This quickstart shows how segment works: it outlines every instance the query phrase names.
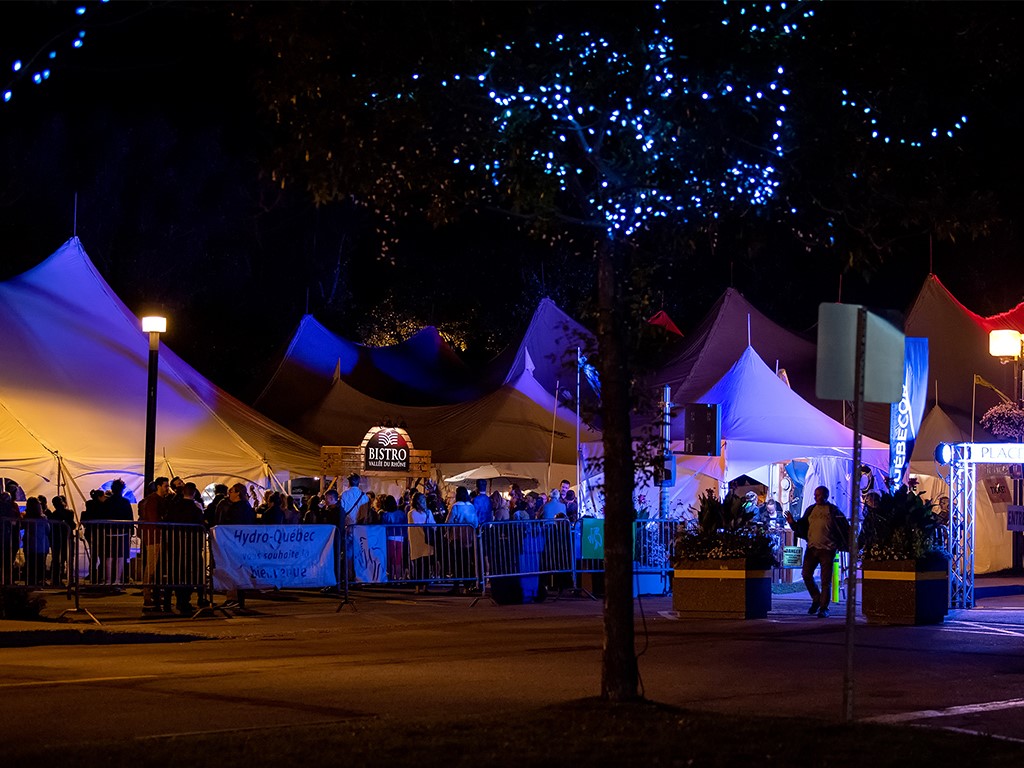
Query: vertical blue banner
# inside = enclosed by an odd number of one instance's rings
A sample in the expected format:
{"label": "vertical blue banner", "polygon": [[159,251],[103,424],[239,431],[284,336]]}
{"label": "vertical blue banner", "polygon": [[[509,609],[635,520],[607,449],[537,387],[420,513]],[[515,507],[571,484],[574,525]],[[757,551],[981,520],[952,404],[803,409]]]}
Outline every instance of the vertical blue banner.
{"label": "vertical blue banner", "polygon": [[902,396],[899,402],[892,404],[890,422],[890,458],[889,475],[895,489],[908,480],[910,458],[923,416],[927,395],[928,377],[928,338],[905,337],[905,366]]}

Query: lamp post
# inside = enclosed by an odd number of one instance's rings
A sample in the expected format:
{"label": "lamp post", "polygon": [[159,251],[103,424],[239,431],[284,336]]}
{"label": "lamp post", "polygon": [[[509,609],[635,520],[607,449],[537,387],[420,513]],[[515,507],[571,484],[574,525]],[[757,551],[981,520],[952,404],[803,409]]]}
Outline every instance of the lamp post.
{"label": "lamp post", "polygon": [[[1013,363],[1013,398],[1018,406],[1024,406],[1024,380],[1022,380],[1022,358],[1024,358],[1024,336],[1019,331],[1011,329],[999,329],[990,331],[989,338],[989,355],[999,358],[1001,363]],[[1018,571],[1022,565],[1021,560],[1024,553],[1024,534],[1014,531],[1012,539],[1011,567]],[[1013,495],[1013,505],[1020,505],[1022,501],[1022,480],[1019,472],[1014,472],[1012,478]]]}
{"label": "lamp post", "polygon": [[143,495],[147,494],[150,485],[154,479],[155,461],[156,403],[158,376],[158,359],[160,334],[166,331],[166,318],[158,316],[146,316],[141,319],[142,330],[149,334],[148,380],[144,480]]}

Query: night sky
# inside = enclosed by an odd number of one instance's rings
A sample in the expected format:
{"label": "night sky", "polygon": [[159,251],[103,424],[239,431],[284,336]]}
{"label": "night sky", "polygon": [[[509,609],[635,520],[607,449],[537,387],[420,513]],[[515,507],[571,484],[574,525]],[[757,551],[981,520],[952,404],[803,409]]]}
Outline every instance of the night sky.
{"label": "night sky", "polygon": [[[350,199],[314,206],[298,172],[283,190],[275,172],[281,148],[295,143],[267,110],[267,93],[283,94],[303,78],[331,78],[346,70],[391,86],[414,70],[437,77],[450,68],[470,72],[483,45],[580,29],[631,30],[639,24],[639,3],[417,3],[335,4],[129,3],[0,3],[0,95],[0,140],[4,164],[0,180],[0,278],[15,274],[48,256],[73,233],[77,192],[77,235],[105,278],[138,315],[157,308],[171,318],[166,343],[214,381],[245,399],[258,392],[307,308],[338,333],[373,343],[373,322],[407,313],[413,324],[431,322],[465,340],[469,359],[484,360],[512,341],[542,295],[550,295],[571,314],[588,317],[590,262],[575,249],[536,239],[485,211],[437,227],[411,211],[384,248],[379,215]],[[819,3],[813,37],[790,67],[805,86],[799,95],[816,122],[789,147],[799,162],[786,182],[809,202],[832,205],[818,193],[830,186],[812,175],[831,159],[828,143],[834,139],[837,161],[851,159],[883,181],[874,196],[889,218],[877,226],[887,245],[884,258],[854,258],[842,247],[809,247],[778,227],[717,232],[712,249],[704,232],[694,236],[692,250],[660,275],[651,304],[665,308],[687,332],[728,285],[734,285],[768,315],[800,332],[812,328],[819,302],[836,300],[842,274],[843,300],[903,311],[933,265],[941,280],[972,310],[994,314],[1024,299],[1018,222],[1024,201],[1021,195],[1019,9],[1014,3]],[[863,131],[851,139],[852,114],[837,107],[840,86],[847,83],[895,134],[918,135],[930,125],[949,126],[962,114],[970,119],[954,135],[918,150],[880,144]],[[959,230],[900,221],[899,202],[909,199],[971,223]],[[717,2],[670,6],[680,41],[719,11]],[[674,240],[640,239],[640,249],[671,250]],[[717,57],[727,69],[731,53],[705,45],[701,57]],[[45,68],[50,76],[37,86],[30,79]],[[354,117],[346,140],[356,137],[361,124]],[[833,210],[840,221],[851,211]]]}

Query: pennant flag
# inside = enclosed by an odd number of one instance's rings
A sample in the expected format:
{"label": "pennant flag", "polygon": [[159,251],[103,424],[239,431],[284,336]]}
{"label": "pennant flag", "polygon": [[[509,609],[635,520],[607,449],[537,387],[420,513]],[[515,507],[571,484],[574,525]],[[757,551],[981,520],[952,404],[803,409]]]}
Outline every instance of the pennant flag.
{"label": "pennant flag", "polygon": [[992,390],[1000,397],[1003,402],[1012,403],[1013,401],[992,384],[976,373],[974,376],[974,385],[985,387]]}
{"label": "pennant flag", "polygon": [[682,338],[683,334],[678,328],[664,310],[660,310],[647,321],[647,323],[653,325],[661,327],[667,331],[678,335]]}

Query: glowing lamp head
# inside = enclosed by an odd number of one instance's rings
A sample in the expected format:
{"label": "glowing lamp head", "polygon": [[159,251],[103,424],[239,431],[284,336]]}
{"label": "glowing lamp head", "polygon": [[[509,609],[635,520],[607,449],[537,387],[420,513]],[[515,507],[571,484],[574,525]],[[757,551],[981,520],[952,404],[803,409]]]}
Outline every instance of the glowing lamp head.
{"label": "glowing lamp head", "polygon": [[940,465],[944,466],[950,464],[953,458],[953,446],[948,443],[940,443],[936,446],[935,453],[935,461]]}
{"label": "glowing lamp head", "polygon": [[1005,329],[1007,330],[992,330],[989,335],[989,351],[991,356],[1002,358],[1012,358],[1016,359],[1021,357],[1022,345],[1022,336],[1020,332],[1015,330]]}
{"label": "glowing lamp head", "polygon": [[141,318],[142,330],[148,333],[162,333],[166,332],[166,318],[158,316],[148,316]]}

